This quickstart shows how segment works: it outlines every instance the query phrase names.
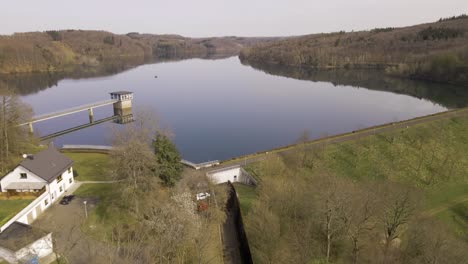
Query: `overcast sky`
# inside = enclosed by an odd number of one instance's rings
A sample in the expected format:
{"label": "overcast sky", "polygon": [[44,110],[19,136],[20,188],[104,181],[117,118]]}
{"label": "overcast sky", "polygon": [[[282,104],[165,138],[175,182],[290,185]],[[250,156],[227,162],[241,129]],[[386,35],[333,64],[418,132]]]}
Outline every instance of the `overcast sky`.
{"label": "overcast sky", "polygon": [[361,30],[379,27],[402,26],[434,21],[438,18],[468,13],[468,0],[296,0],[125,0],[3,0],[0,6],[0,34],[11,34],[15,32],[40,31],[55,29],[94,29],[110,31],[116,33],[136,32],[162,34],[168,33],[194,37],[235,35],[240,36],[277,36],[296,35],[344,30]]}

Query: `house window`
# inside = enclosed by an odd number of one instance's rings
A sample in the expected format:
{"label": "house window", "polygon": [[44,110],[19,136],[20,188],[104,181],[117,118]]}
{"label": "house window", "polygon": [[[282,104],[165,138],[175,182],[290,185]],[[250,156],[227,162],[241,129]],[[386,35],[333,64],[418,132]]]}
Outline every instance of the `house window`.
{"label": "house window", "polygon": [[72,178],[70,178],[69,181],[70,185],[73,181]]}
{"label": "house window", "polygon": [[51,194],[51,199],[54,200],[54,194]]}
{"label": "house window", "polygon": [[27,179],[27,174],[25,173],[20,173],[20,179]]}
{"label": "house window", "polygon": [[72,168],[70,168],[72,167],[68,168],[68,173],[70,174],[72,172]]}
{"label": "house window", "polygon": [[48,199],[45,199],[44,202],[45,206],[47,206],[49,202],[48,203]]}
{"label": "house window", "polygon": [[62,181],[62,177],[60,174],[57,178],[57,183],[58,183]]}
{"label": "house window", "polygon": [[63,191],[63,187],[61,185],[59,188],[60,193],[61,192]]}

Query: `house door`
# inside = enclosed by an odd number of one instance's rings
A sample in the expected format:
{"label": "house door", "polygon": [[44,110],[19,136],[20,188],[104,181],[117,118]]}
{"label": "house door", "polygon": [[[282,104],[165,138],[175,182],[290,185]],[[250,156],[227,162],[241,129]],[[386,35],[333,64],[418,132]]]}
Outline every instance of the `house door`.
{"label": "house door", "polygon": [[42,212],[41,205],[39,205],[35,208],[36,212],[36,219]]}
{"label": "house door", "polygon": [[28,212],[27,219],[28,224],[32,223],[34,219],[33,217],[33,213],[32,210],[29,214]]}

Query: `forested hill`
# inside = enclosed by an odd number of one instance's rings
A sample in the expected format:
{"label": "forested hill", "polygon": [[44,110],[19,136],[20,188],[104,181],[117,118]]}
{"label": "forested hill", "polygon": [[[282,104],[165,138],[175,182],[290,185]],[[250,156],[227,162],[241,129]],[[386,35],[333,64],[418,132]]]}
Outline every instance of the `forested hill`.
{"label": "forested hill", "polygon": [[102,31],[68,30],[56,31],[17,33],[7,36],[0,36],[0,73],[43,72],[68,71],[77,66],[95,67],[110,61],[130,59],[134,61],[137,57],[142,63],[147,58],[163,58],[202,57],[210,54],[219,53],[237,55],[242,48],[264,41],[274,40],[274,38],[251,38],[231,37],[209,38],[188,38],[176,35],[159,35],[132,33],[120,35]]}
{"label": "forested hill", "polygon": [[245,48],[241,51],[240,58],[245,63],[261,63],[322,69],[327,68],[375,68],[386,69],[386,73],[418,79],[422,79],[468,86],[468,16],[464,15],[456,17],[442,19],[436,22],[401,28],[377,28],[369,31],[347,32],[308,35],[259,44],[252,47]]}

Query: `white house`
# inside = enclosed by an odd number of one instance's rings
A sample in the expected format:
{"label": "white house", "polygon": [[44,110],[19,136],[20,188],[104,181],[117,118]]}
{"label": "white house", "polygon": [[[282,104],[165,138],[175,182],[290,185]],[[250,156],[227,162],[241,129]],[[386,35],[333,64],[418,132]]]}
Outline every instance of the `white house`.
{"label": "white house", "polygon": [[52,146],[34,155],[29,155],[20,162],[16,168],[0,179],[0,191],[10,196],[20,195],[27,192],[38,197],[19,213],[2,226],[0,226],[0,233],[4,230],[11,224],[16,221],[26,224],[30,224],[46,209],[70,188],[74,184],[73,169],[72,167],[73,161],[68,158]]}
{"label": "white house", "polygon": [[20,196],[25,194],[37,197],[33,201],[0,227],[0,259],[4,259],[10,263],[23,263],[26,261],[32,261],[40,259],[53,253],[52,233],[48,233],[40,230],[29,225],[45,210],[50,207],[52,203],[56,202],[74,183],[73,170],[72,166],[73,161],[68,158],[51,145],[48,148],[34,155],[28,155],[9,173],[0,179],[0,192],[4,194],[8,197],[15,196]]}

